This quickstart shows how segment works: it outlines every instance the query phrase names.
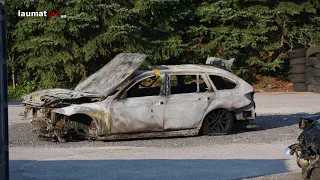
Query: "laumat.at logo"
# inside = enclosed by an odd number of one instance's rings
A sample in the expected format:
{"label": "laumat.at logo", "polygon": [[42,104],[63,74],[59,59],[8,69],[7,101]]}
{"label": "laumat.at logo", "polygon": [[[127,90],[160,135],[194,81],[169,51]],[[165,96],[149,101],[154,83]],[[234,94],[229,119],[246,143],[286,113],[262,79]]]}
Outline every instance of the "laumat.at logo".
{"label": "laumat.at logo", "polygon": [[57,17],[66,18],[66,15],[62,15],[58,12],[60,11],[45,11],[29,12],[25,12],[18,10],[18,16],[21,17],[48,17],[46,18]]}

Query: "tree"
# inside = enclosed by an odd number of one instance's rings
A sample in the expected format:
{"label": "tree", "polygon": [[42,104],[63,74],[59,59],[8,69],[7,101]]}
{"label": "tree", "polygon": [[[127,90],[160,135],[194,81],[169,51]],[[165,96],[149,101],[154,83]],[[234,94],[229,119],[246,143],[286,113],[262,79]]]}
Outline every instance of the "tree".
{"label": "tree", "polygon": [[[289,1],[245,0],[144,0],[94,0],[90,1],[78,0],[43,0],[35,1],[31,0],[23,1],[12,0],[7,2],[8,16],[7,31],[11,80],[14,86],[17,78],[19,86],[27,86],[24,82],[32,82],[29,88],[22,92],[38,89],[57,87],[57,82],[64,82],[63,87],[72,88],[80,81],[106,64],[117,54],[121,52],[136,52],[148,54],[148,63],[152,65],[190,63],[204,63],[208,56],[215,56],[228,59],[235,56],[235,73],[248,80],[256,74],[269,75],[286,75],[288,67],[285,53],[291,49],[320,43],[319,27],[320,20],[317,16],[320,12],[320,5],[319,0],[313,1],[309,0],[303,1],[293,0]],[[55,17],[50,18],[40,17],[17,17],[18,10],[26,12],[39,11],[58,11],[67,18]]]}
{"label": "tree", "polygon": [[130,46],[126,41],[126,37],[130,37],[136,29],[126,22],[127,19],[133,18],[134,13],[125,7],[118,4],[110,4],[99,0],[89,1],[62,1],[57,0],[53,1],[24,1],[24,11],[45,11],[49,10],[54,11],[58,10],[60,14],[65,14],[67,18],[53,17],[49,19],[38,17],[26,17],[19,20],[13,32],[16,39],[13,49],[22,55],[20,63],[25,65],[23,77],[33,77],[39,84],[39,88],[48,88],[55,87],[57,82],[66,82],[65,87],[72,87],[89,73],[91,73],[99,68],[116,53],[121,51],[121,48],[128,50]]}
{"label": "tree", "polygon": [[212,56],[220,56],[226,58],[235,57],[238,73],[242,76],[258,74],[270,74],[278,69],[277,68],[281,67],[286,57],[285,52],[290,49],[308,45],[307,34],[303,31],[303,27],[314,17],[316,17],[319,10],[313,5],[314,1],[300,2],[302,1],[275,1],[271,2],[266,0],[248,0],[244,1],[236,0],[223,0],[218,1],[211,1],[203,2],[197,9],[196,14],[200,19],[200,23],[190,27],[189,34],[194,35],[194,39],[199,41],[193,45],[192,49],[206,53]]}

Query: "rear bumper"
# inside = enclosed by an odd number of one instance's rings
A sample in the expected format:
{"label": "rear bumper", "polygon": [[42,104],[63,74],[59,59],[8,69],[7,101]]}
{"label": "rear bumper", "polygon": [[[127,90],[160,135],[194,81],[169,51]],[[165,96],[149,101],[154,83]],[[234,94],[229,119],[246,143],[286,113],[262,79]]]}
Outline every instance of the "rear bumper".
{"label": "rear bumper", "polygon": [[256,118],[255,107],[255,102],[253,101],[248,105],[234,111],[235,113],[236,119],[239,120],[254,120]]}

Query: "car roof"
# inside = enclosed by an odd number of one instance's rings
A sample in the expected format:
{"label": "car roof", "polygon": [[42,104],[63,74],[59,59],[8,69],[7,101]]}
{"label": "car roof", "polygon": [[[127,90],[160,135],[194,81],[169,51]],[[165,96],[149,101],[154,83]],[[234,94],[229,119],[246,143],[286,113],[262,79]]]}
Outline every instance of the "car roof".
{"label": "car roof", "polygon": [[[245,87],[249,87],[250,85],[250,88],[253,92],[253,90],[252,86],[242,79],[236,75],[229,71],[216,67],[209,65],[204,65],[188,64],[184,64],[182,65],[165,65],[157,66],[152,70],[139,70],[135,72],[135,78],[139,79],[141,77],[150,76],[158,74],[163,74],[178,73],[176,74],[183,73],[181,74],[187,73],[185,74],[192,73],[206,73],[220,76],[225,77],[233,81],[236,81],[241,86]],[[242,88],[242,90],[247,91],[247,90]]]}
{"label": "car roof", "polygon": [[213,71],[226,72],[228,71],[212,66],[208,65],[204,65],[188,64],[184,64],[180,65],[166,65],[156,66],[156,68],[163,72],[170,71],[174,72],[179,71],[197,71],[201,72],[208,71]]}
{"label": "car roof", "polygon": [[176,72],[187,73],[191,72],[196,73],[201,73],[205,72],[218,74],[222,74],[231,76],[235,76],[234,74],[226,70],[212,66],[208,65],[204,65],[188,64],[184,64],[180,65],[167,65],[155,66],[153,69],[153,70],[140,70],[136,72],[136,75],[145,74],[154,74],[155,72],[154,70],[159,70],[161,74],[162,73],[171,73]]}

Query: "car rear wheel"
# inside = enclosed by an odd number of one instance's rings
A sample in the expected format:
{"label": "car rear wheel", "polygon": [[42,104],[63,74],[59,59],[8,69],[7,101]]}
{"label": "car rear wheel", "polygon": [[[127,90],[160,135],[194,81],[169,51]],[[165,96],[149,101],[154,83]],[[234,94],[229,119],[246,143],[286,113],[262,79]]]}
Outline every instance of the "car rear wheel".
{"label": "car rear wheel", "polygon": [[208,135],[221,135],[228,134],[231,130],[234,122],[234,118],[233,114],[229,111],[224,109],[216,109],[207,114],[205,118],[204,119],[202,129],[202,133]]}

